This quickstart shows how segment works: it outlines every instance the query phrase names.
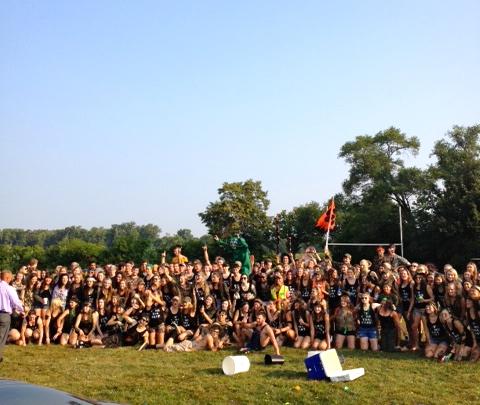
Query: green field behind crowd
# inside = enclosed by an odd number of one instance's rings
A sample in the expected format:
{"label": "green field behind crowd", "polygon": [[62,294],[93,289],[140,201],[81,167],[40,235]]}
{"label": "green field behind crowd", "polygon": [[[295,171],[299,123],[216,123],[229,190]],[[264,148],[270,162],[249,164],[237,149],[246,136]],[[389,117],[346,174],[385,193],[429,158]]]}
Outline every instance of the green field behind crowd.
{"label": "green field behind crowd", "polygon": [[443,364],[425,360],[416,354],[402,353],[389,354],[377,353],[343,352],[345,359],[344,368],[365,367],[366,375],[357,380],[347,383],[334,383],[307,380],[303,362],[306,352],[284,348],[285,365],[265,366],[263,362],[264,354],[258,353],[250,354],[251,367],[249,372],[229,377],[223,374],[221,368],[222,359],[234,351],[183,353],[167,353],[152,351],[138,352],[130,348],[108,349],[73,349],[54,346],[24,348],[7,346],[0,368],[0,377],[14,379],[64,390],[84,397],[127,404],[202,403],[272,403],[285,404],[318,403],[341,404],[355,403],[402,404],[421,404],[480,403],[480,364],[450,362]]}

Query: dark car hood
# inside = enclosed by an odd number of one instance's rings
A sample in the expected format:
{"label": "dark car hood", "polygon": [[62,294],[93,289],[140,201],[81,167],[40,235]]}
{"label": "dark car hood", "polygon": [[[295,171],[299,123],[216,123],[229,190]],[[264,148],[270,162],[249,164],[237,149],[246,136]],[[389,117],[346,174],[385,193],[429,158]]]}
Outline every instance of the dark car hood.
{"label": "dark car hood", "polygon": [[0,403],[3,405],[30,405],[34,404],[63,405],[119,405],[111,402],[102,402],[85,399],[69,393],[50,388],[7,379],[0,379]]}

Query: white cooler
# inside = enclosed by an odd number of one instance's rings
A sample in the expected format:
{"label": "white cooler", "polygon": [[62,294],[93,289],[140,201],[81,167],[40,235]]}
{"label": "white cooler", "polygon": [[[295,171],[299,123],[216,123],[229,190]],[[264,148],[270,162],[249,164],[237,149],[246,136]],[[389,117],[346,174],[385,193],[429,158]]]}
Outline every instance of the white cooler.
{"label": "white cooler", "polygon": [[[307,371],[315,379],[329,378],[333,382],[340,382],[351,381],[365,374],[364,368],[359,368],[348,370],[343,370],[335,348],[326,351],[316,352],[308,352],[307,359],[305,362],[307,367]],[[313,363],[318,362],[318,369]]]}

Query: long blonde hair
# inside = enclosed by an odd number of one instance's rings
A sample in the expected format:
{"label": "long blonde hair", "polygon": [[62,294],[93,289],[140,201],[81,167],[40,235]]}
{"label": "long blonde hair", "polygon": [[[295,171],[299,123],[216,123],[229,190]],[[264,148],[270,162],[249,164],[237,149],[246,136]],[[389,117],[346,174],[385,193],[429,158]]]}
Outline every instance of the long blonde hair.
{"label": "long blonde hair", "polygon": [[63,308],[62,302],[60,298],[55,298],[51,301],[50,308],[50,312],[52,312],[55,310],[59,310]]}

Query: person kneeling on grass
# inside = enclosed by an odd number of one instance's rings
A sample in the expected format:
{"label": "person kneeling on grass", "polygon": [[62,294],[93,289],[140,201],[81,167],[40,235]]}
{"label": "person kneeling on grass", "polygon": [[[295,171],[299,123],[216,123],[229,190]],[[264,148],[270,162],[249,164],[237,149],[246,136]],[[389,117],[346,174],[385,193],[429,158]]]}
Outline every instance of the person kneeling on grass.
{"label": "person kneeling on grass", "polygon": [[223,341],[220,337],[222,330],[221,326],[217,323],[213,323],[209,328],[202,328],[206,333],[203,332],[191,340],[184,340],[179,343],[173,343],[173,339],[169,339],[165,345],[164,351],[169,352],[187,352],[204,350],[217,351],[223,349]]}
{"label": "person kneeling on grass", "polygon": [[272,328],[267,324],[266,319],[266,314],[264,311],[260,311],[256,317],[256,322],[247,325],[247,330],[245,331],[249,341],[246,346],[240,349],[241,352],[258,351],[265,349],[270,343],[274,347],[276,355],[280,355],[280,350]]}

